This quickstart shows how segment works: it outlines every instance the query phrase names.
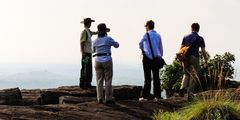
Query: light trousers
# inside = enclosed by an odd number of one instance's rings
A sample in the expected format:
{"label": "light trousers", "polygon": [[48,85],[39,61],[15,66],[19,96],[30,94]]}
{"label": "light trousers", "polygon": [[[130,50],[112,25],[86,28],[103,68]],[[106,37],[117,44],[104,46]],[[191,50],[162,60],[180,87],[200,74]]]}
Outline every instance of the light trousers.
{"label": "light trousers", "polygon": [[103,84],[105,81],[105,99],[106,101],[114,99],[113,98],[112,82],[113,72],[113,66],[112,61],[109,61],[105,62],[95,62],[96,77],[97,89],[96,88],[97,94],[97,100],[103,100],[104,97],[103,92]]}
{"label": "light trousers", "polygon": [[186,89],[189,91],[187,92],[195,93],[195,88],[197,84],[201,84],[200,80],[198,76],[199,68],[199,58],[192,56],[189,57],[183,62],[183,66],[184,74],[181,85],[181,89]]}

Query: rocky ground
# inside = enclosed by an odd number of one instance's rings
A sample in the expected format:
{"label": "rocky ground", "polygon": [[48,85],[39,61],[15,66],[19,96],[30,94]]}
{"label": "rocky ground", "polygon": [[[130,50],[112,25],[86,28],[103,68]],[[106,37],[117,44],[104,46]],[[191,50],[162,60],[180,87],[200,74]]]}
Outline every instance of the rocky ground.
{"label": "rocky ground", "polygon": [[[10,89],[0,90],[0,120],[151,120],[154,113],[160,109],[167,111],[172,111],[183,107],[188,103],[186,97],[181,98],[177,96],[162,100],[157,101],[153,101],[139,102],[138,100],[142,87],[138,86],[114,86],[114,96],[116,100],[116,104],[100,104],[96,102],[96,92],[94,88],[93,89],[85,90],[81,89],[77,86],[66,86],[52,89],[48,89],[20,90],[17,88]],[[240,87],[226,90],[224,91],[232,94],[234,99],[240,99]],[[208,94],[213,93],[212,91],[208,91],[203,94]]]}

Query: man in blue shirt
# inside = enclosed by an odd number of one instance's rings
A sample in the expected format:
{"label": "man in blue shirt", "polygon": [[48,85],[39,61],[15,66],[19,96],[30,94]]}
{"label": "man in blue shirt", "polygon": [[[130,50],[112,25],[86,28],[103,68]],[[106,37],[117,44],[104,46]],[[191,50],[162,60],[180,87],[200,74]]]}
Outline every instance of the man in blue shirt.
{"label": "man in blue shirt", "polygon": [[192,93],[194,93],[194,87],[198,84],[196,83],[200,83],[199,77],[198,76],[198,72],[200,68],[199,63],[199,48],[201,48],[203,57],[205,62],[204,66],[206,67],[208,66],[207,61],[207,57],[205,47],[205,43],[203,37],[199,36],[198,34],[200,27],[201,26],[197,23],[193,23],[191,26],[192,33],[184,37],[182,43],[181,48],[185,46],[190,46],[190,47],[187,53],[186,58],[182,63],[184,72],[184,75],[182,81],[181,88],[179,94],[182,98],[184,95],[184,91],[188,90],[188,96],[190,100],[192,96]]}
{"label": "man in blue shirt", "polygon": [[155,99],[161,99],[160,80],[159,75],[159,71],[160,67],[155,64],[154,63],[154,59],[162,59],[163,54],[163,50],[161,37],[154,29],[153,31],[155,23],[151,20],[148,20],[145,26],[147,32],[143,37],[139,44],[140,49],[142,50],[143,56],[143,65],[145,81],[144,82],[144,87],[142,93],[142,97],[138,100],[143,101],[144,101],[152,98],[150,94],[151,86],[151,72],[153,75],[153,90]]}

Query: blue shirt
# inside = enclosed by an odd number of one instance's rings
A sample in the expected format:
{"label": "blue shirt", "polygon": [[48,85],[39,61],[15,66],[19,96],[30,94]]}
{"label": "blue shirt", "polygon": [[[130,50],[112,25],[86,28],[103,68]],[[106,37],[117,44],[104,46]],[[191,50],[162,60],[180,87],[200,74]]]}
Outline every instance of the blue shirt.
{"label": "blue shirt", "polygon": [[[152,46],[154,57],[162,57],[163,55],[163,49],[161,37],[155,30],[152,30],[148,31],[150,39]],[[147,33],[145,33],[142,39],[139,44],[139,48],[143,50],[145,54],[149,59],[153,59],[152,56],[152,54],[149,44]]]}
{"label": "blue shirt", "polygon": [[[198,58],[199,56],[199,47],[205,48],[205,44],[204,39],[200,36],[199,36],[197,32],[192,32],[191,34],[187,35],[183,38],[182,44],[183,46],[187,46],[191,45],[191,46],[188,51],[187,55],[190,56],[194,56]],[[196,39],[197,41],[194,43],[194,42]],[[197,40],[198,35],[199,37]]]}
{"label": "blue shirt", "polygon": [[[111,53],[111,46],[116,47],[114,48],[118,48],[119,47],[119,43],[115,41],[110,37],[106,35],[105,37],[98,37],[93,43],[93,49],[96,54],[105,53]],[[112,60],[112,57],[110,56],[96,56],[96,57],[95,61],[100,62],[106,62]]]}

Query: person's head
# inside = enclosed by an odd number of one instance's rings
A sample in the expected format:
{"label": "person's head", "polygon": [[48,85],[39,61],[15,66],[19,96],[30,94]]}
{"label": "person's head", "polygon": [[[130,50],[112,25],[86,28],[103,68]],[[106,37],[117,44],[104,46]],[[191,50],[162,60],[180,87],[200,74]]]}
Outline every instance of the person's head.
{"label": "person's head", "polygon": [[93,20],[90,18],[86,18],[82,21],[80,22],[83,23],[85,27],[90,28],[91,27],[91,23],[96,21],[94,20]]}
{"label": "person's head", "polygon": [[106,24],[105,23],[101,23],[97,26],[98,32],[97,30],[98,36],[99,37],[103,37],[108,34],[106,33],[111,31],[110,30],[110,29],[106,27]]}
{"label": "person's head", "polygon": [[154,25],[155,25],[154,21],[150,20],[146,22],[145,26],[147,31],[152,30],[154,29]]}
{"label": "person's head", "polygon": [[193,23],[191,26],[192,32],[199,32],[200,26],[198,23]]}

